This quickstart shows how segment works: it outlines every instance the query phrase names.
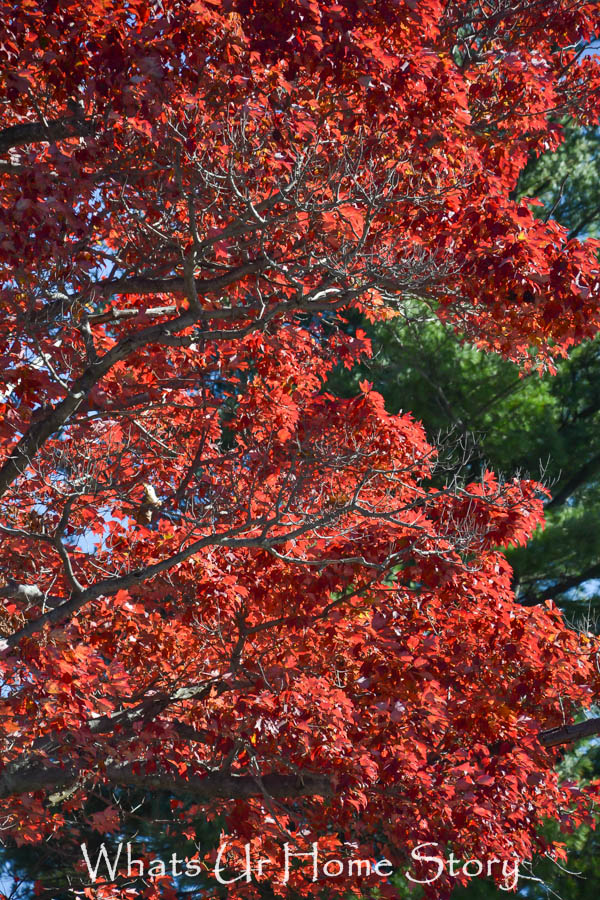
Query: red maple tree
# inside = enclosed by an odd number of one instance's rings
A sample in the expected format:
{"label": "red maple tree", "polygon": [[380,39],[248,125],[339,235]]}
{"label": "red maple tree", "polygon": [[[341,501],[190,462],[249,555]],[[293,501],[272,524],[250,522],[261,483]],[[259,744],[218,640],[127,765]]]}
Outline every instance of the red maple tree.
{"label": "red maple tree", "polygon": [[[77,844],[88,798],[97,788],[112,788],[92,823],[100,832],[118,833],[130,787],[192,798],[212,816],[223,815],[232,850],[245,844],[274,861],[287,840],[299,852],[318,840],[322,853],[404,863],[407,849],[425,841],[458,848],[461,856],[529,857],[544,844],[537,827],[548,816],[575,826],[585,814],[586,793],[559,780],[540,732],[561,725],[598,694],[595,641],[570,631],[553,605],[525,610],[515,603],[501,546],[524,542],[542,520],[542,490],[532,481],[444,482],[440,457],[409,413],[390,417],[368,383],[352,401],[333,398],[323,388],[330,370],[373,351],[365,335],[345,327],[350,316],[441,318],[478,345],[541,370],[600,328],[598,244],[568,242],[563,227],[533,217],[534,200],[515,203],[510,196],[527,156],[559,146],[564,116],[597,125],[598,62],[582,52],[594,29],[594,2],[559,0],[488,2],[428,0],[285,0],[168,0],[150,5],[144,0],[3,0],[0,165],[3,229],[0,240],[2,376],[0,399],[1,793],[3,836],[20,844],[51,840]],[[304,866],[275,891],[323,889]],[[113,885],[86,887],[88,896],[115,896],[126,884],[118,874]],[[175,896],[161,879],[138,887],[147,896]],[[328,889],[345,893],[356,877],[327,878]],[[446,874],[428,889],[442,897],[452,882]],[[173,801],[184,831],[192,810]],[[243,880],[230,890],[253,892]]]}

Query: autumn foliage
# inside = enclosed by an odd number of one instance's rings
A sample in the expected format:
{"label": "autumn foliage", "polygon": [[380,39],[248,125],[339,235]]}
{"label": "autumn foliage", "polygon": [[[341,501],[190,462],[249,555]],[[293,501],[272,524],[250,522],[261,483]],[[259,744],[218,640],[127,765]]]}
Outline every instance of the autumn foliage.
{"label": "autumn foliage", "polygon": [[[510,196],[527,156],[559,146],[563,117],[597,125],[598,62],[579,51],[592,34],[595,3],[519,0],[498,4],[433,0],[285,0],[164,0],[160,5],[134,0],[2,1],[0,175],[3,227],[0,238],[1,646],[0,746],[3,838],[21,845],[51,840],[77,849],[90,795],[100,792],[106,806],[91,823],[108,836],[127,826],[128,790],[169,791],[182,833],[194,804],[223,819],[228,837],[276,859],[283,841],[405,865],[407,848],[426,840],[453,847],[462,856],[530,857],[543,843],[538,826],[548,816],[573,827],[584,815],[585,793],[557,779],[554,751],[543,748],[537,733],[565,722],[597,696],[596,644],[567,628],[554,606],[526,609],[515,604],[501,546],[524,542],[541,521],[543,490],[532,481],[444,479],[443,460],[409,413],[391,417],[367,381],[356,399],[338,400],[325,390],[328,373],[374,351],[364,333],[348,327],[358,311],[370,319],[440,317],[469,340],[540,371],[600,328],[598,244],[568,241],[561,225],[533,218],[534,199],[515,203]],[[303,869],[292,884],[306,894],[323,890]],[[146,897],[170,894],[167,882],[135,886]],[[329,879],[328,890],[347,891],[348,879]],[[433,896],[446,896],[443,878],[430,887]],[[251,893],[254,887],[238,881],[230,890]]]}

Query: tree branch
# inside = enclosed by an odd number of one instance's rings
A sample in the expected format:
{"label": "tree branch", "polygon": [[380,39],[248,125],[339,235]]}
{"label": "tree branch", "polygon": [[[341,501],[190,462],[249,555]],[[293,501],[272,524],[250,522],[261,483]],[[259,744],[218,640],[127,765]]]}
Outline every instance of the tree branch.
{"label": "tree branch", "polygon": [[[119,294],[153,295],[157,294],[186,293],[186,278],[177,276],[166,278],[156,278],[140,276],[132,276],[118,279],[108,279],[91,285],[89,291],[92,295],[108,297]],[[195,290],[199,296],[218,291],[234,283],[247,275],[260,272],[268,267],[268,261],[263,258],[259,258],[228,270],[222,274],[208,279],[195,279]],[[228,318],[240,314],[243,310],[236,308],[229,310],[203,310],[203,318]],[[227,316],[220,316],[224,311]]]}
{"label": "tree branch", "polygon": [[565,726],[561,726],[541,732],[538,737],[541,744],[547,748],[563,744],[567,744],[579,739],[595,735],[600,733],[600,718],[593,718],[580,723]]}
{"label": "tree branch", "polygon": [[[110,764],[95,768],[110,785],[137,787],[145,790],[166,791],[176,795],[187,796],[193,795],[198,801],[208,801],[216,799],[241,799],[266,795],[277,798],[295,798],[305,796],[330,797],[333,792],[330,779],[326,776],[310,772],[302,772],[293,775],[270,773],[259,776],[219,773],[202,776],[181,776],[168,772],[144,773],[145,761],[137,764]],[[11,796],[39,791],[54,791],[67,789],[87,780],[91,777],[77,766],[66,768],[48,763],[40,759],[25,766],[8,765],[0,776],[0,798],[5,799]]]}
{"label": "tree branch", "polygon": [[5,153],[13,148],[37,142],[53,142],[68,138],[92,136],[96,131],[96,127],[92,119],[81,116],[72,116],[46,122],[37,121],[21,123],[10,126],[0,131],[0,153]]}
{"label": "tree branch", "polygon": [[553,599],[558,595],[563,593],[588,581],[596,578],[600,578],[600,564],[597,564],[576,575],[568,577],[536,592],[530,588],[521,596],[517,598],[521,606],[527,607],[536,605],[542,603],[547,599]]}
{"label": "tree branch", "polygon": [[[200,316],[198,312],[189,310],[174,319],[145,328],[124,338],[103,356],[90,364],[73,384],[67,397],[55,406],[46,417],[31,425],[17,444],[0,470],[0,498],[14,481],[22,473],[41,447],[77,410],[100,379],[105,376],[116,363],[126,359],[139,348],[149,343],[160,343],[162,338],[171,336],[195,324]],[[260,260],[233,269],[217,278],[198,281],[202,291],[206,293],[219,290],[249,274],[265,267],[266,263]],[[204,311],[204,318],[223,318],[222,313],[234,313],[238,316],[248,314],[246,309]],[[148,287],[147,280],[125,280],[133,292],[143,292],[143,282]],[[107,293],[119,292],[126,282],[108,282]],[[157,285],[166,283],[152,280],[156,293],[162,290]],[[183,290],[183,279],[170,279],[178,283]]]}
{"label": "tree branch", "polygon": [[[24,638],[41,631],[47,625],[53,625],[70,617],[90,601],[99,597],[113,596],[120,590],[124,590],[138,585],[186,560],[208,546],[221,546],[235,548],[258,548],[269,549],[303,535],[309,531],[329,524],[340,515],[340,511],[336,510],[303,523],[295,528],[273,537],[267,537],[268,530],[277,522],[246,522],[222,534],[210,534],[191,543],[188,547],[145,568],[131,572],[126,575],[108,578],[93,585],[80,592],[75,592],[69,599],[29,622],[17,631],[5,638],[0,639],[0,656],[5,655]],[[249,530],[262,526],[260,535],[253,537],[238,537]]]}
{"label": "tree branch", "polygon": [[545,506],[546,510],[563,505],[572,495],[577,489],[600,471],[600,453],[594,456],[585,464],[556,492]]}
{"label": "tree branch", "polygon": [[[136,764],[110,764],[97,767],[95,771],[101,771],[104,780],[115,786],[130,786],[146,790],[163,791],[182,796],[192,796],[199,801],[209,801],[217,799],[241,799],[266,795],[281,799],[308,796],[330,797],[333,793],[332,781],[325,775],[304,771],[292,775],[273,773],[256,776],[219,773],[202,776],[181,776],[168,772],[144,773],[144,762]],[[15,795],[43,791],[65,790],[89,779],[79,766],[64,767],[51,764],[42,758],[22,763],[8,764],[0,776],[0,799],[6,799]],[[600,733],[600,717],[574,725],[564,726],[541,732],[539,736],[540,743],[548,748]]]}

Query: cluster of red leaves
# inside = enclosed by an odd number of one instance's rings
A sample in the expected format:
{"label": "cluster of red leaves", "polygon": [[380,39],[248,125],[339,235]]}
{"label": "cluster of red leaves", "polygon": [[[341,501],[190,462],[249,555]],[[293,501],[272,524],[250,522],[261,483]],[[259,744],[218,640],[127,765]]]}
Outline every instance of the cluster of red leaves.
{"label": "cluster of red leaves", "polygon": [[[411,415],[390,416],[366,383],[359,398],[341,401],[322,392],[329,371],[372,351],[363,333],[349,337],[342,325],[358,309],[375,320],[425,306],[483,346],[541,368],[600,327],[597,244],[568,242],[560,225],[534,219],[530,203],[508,199],[527,156],[559,145],[561,115],[592,124],[600,67],[576,48],[592,34],[594,3],[518,0],[492,15],[483,4],[434,0],[344,0],[329,5],[303,0],[165,0],[156,10],[141,0],[88,2],[2,2],[0,188],[6,225],[0,238],[2,381],[0,400],[3,636],[0,732],[5,833],[24,844],[53,836],[76,842],[94,785],[156,789],[203,798],[240,846],[247,841],[275,861],[286,838],[306,847],[317,838],[330,852],[405,862],[407,848],[431,840],[467,856],[528,857],[543,844],[537,827],[548,815],[571,827],[583,820],[585,795],[560,781],[536,736],[596,696],[595,644],[567,630],[555,608],[524,610],[514,604],[507,564],[496,547],[526,540],[543,516],[539,490],[532,482],[499,483],[489,474],[478,484],[440,488],[431,478],[437,456]],[[107,834],[126,820],[125,801],[91,818]],[[293,886],[307,893],[322,889],[299,871]],[[171,889],[158,882],[144,889],[148,897]],[[337,878],[327,885],[343,894],[349,881]],[[180,808],[182,831],[193,811]]]}

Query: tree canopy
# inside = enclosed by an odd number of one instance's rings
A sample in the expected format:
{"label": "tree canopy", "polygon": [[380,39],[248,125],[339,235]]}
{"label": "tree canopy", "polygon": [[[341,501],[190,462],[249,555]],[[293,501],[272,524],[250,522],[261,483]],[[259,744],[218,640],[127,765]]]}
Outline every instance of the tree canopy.
{"label": "tree canopy", "polygon": [[[553,493],[545,502],[545,523],[524,546],[509,549],[507,555],[513,570],[512,583],[522,604],[539,603],[552,596],[575,627],[598,629],[599,598],[595,575],[598,556],[597,536],[600,532],[598,468],[593,463],[598,455],[600,362],[597,339],[578,346],[558,366],[558,375],[520,377],[518,366],[465,345],[456,334],[438,323],[416,329],[398,318],[388,323],[366,324],[362,318],[350,327],[366,327],[377,353],[349,370],[341,368],[329,378],[329,388],[350,397],[367,377],[383,395],[389,412],[409,409],[424,425],[429,436],[438,438],[455,468],[467,467],[473,478],[489,465],[508,476],[528,472],[542,477]],[[544,185],[545,206],[537,210],[542,218],[554,206],[566,171],[580,175],[576,192],[570,193],[553,214],[572,232],[584,203],[589,211],[589,231],[594,234],[600,224],[600,207],[595,202],[595,175],[597,167],[597,143],[567,126],[564,142],[557,151],[531,160],[519,178],[519,192],[532,192],[531,184]],[[539,879],[520,882],[521,893],[530,898],[557,896],[565,900],[596,896],[598,879],[597,829],[583,827],[564,841],[568,860],[565,868],[538,856],[529,875]],[[592,740],[575,746],[559,766],[562,776],[585,781],[599,776],[597,745]],[[500,897],[487,880],[474,879],[466,889],[454,891],[452,900]],[[409,882],[400,882],[403,893],[415,893]]]}
{"label": "tree canopy", "polygon": [[[474,478],[488,467],[506,476],[522,474],[541,479],[552,492],[544,501],[545,523],[525,546],[510,549],[507,555],[513,569],[513,585],[522,604],[538,603],[550,598],[559,603],[576,622],[586,618],[595,630],[599,604],[597,590],[600,524],[600,447],[598,441],[600,418],[600,359],[597,339],[583,343],[557,364],[557,373],[539,378],[532,373],[524,377],[519,365],[465,344],[453,330],[435,321],[424,326],[396,318],[386,323],[367,323],[358,318],[349,326],[365,328],[378,352],[371,358],[360,361],[351,371],[341,367],[329,377],[329,387],[343,396],[353,396],[361,380],[369,379],[384,398],[388,411],[410,410],[423,424],[430,439],[442,440],[456,468],[466,468]],[[519,178],[517,196],[540,193],[545,204],[536,211],[542,219],[550,213],[573,234],[580,234],[583,220],[588,233],[595,234],[600,226],[600,201],[596,185],[599,153],[597,132],[565,126],[565,142],[556,150],[531,159]],[[564,182],[566,172],[574,189],[565,193]]]}

